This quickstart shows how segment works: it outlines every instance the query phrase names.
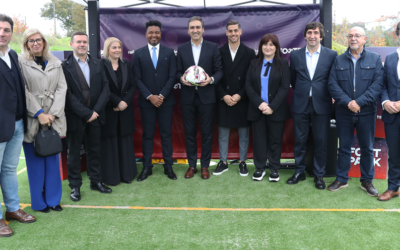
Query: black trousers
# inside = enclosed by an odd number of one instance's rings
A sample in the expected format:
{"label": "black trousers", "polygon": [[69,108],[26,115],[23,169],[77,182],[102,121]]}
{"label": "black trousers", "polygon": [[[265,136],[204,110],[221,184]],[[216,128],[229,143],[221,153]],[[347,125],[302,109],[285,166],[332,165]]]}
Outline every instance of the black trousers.
{"label": "black trousers", "polygon": [[172,133],[172,127],[173,105],[167,106],[161,105],[159,108],[155,107],[140,107],[143,129],[142,143],[143,159],[143,166],[148,168],[152,168],[153,166],[151,161],[153,152],[155,131],[156,130],[157,118],[158,120],[158,126],[160,134],[163,157],[165,163],[163,167],[172,167],[173,163],[172,152],[173,154]]}
{"label": "black trousers", "polygon": [[315,176],[324,176],[327,157],[328,135],[330,126],[330,122],[331,114],[322,114],[322,115],[315,113],[313,105],[310,99],[304,112],[300,114],[296,113],[293,113],[294,130],[295,141],[294,148],[294,153],[296,169],[296,173],[303,173],[306,167],[305,162],[305,156],[310,123],[312,124],[312,130],[314,141],[314,167],[313,171]]}
{"label": "black trousers", "polygon": [[252,122],[253,134],[253,157],[254,163],[257,169],[264,169],[267,159],[268,154],[269,168],[279,170],[280,166],[280,162],[282,147],[283,134],[285,125],[285,121],[272,121],[268,115],[262,115],[260,119]]}
{"label": "black trousers", "polygon": [[81,147],[83,140],[85,141],[85,147],[87,163],[87,173],[91,182],[101,182],[100,167],[100,150],[101,126],[94,126],[89,123],[86,123],[84,132],[67,132],[68,154],[68,158],[67,162],[68,168],[68,175],[69,185],[71,188],[80,187],[82,184],[82,178],[80,173],[81,167],[80,157]]}
{"label": "black trousers", "polygon": [[212,104],[202,104],[198,95],[196,93],[194,102],[191,104],[182,104],[182,111],[184,123],[187,157],[190,167],[196,168],[197,164],[197,121],[199,117],[201,136],[201,149],[202,151],[200,160],[202,169],[204,167],[208,168],[210,163],[211,156],[212,150],[213,126],[214,112],[215,107],[214,103]]}

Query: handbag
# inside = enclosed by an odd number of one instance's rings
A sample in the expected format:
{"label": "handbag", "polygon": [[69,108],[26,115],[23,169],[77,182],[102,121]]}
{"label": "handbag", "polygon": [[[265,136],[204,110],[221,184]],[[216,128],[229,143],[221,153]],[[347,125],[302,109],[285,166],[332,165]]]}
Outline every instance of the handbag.
{"label": "handbag", "polygon": [[47,130],[43,130],[43,126],[39,125],[39,129],[38,133],[34,136],[33,145],[34,155],[40,157],[45,157],[55,155],[60,153],[63,149],[61,139],[57,131],[55,131],[53,127],[50,125]]}

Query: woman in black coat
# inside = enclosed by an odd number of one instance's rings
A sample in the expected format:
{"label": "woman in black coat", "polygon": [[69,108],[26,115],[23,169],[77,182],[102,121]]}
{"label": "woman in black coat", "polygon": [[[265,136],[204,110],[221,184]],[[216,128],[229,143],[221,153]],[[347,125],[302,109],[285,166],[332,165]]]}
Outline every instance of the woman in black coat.
{"label": "woman in black coat", "polygon": [[247,73],[245,88],[250,102],[248,109],[248,120],[252,121],[253,135],[253,156],[256,170],[253,176],[253,180],[261,181],[266,173],[264,169],[267,159],[268,154],[269,164],[271,172],[269,180],[275,182],[279,181],[280,156],[281,156],[282,143],[285,121],[291,117],[289,106],[286,96],[290,86],[290,71],[288,63],[286,59],[282,57],[279,41],[276,35],[272,34],[266,34],[262,38],[259,44],[258,55],[251,63]]}
{"label": "woman in black coat", "polygon": [[137,173],[137,169],[132,136],[135,131],[134,118],[133,98],[136,88],[136,82],[135,82],[131,65],[128,61],[122,60],[122,44],[120,40],[114,37],[109,37],[104,44],[104,57],[103,62],[110,89],[110,99],[105,109],[106,117],[106,123],[102,128],[101,151],[101,173],[103,182],[110,185],[117,185],[121,182],[130,183],[135,177]]}

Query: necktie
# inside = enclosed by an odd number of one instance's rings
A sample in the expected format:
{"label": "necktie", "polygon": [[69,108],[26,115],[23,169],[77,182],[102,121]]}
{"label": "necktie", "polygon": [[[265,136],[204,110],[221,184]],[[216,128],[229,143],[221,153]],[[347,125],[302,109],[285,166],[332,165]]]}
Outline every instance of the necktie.
{"label": "necktie", "polygon": [[156,69],[157,63],[157,62],[156,47],[153,47],[152,50],[153,50],[152,55],[152,61],[155,69]]}
{"label": "necktie", "polygon": [[271,66],[271,64],[272,63],[268,62],[263,66],[267,66],[266,70],[265,71],[263,76],[266,77],[268,74],[269,70]]}

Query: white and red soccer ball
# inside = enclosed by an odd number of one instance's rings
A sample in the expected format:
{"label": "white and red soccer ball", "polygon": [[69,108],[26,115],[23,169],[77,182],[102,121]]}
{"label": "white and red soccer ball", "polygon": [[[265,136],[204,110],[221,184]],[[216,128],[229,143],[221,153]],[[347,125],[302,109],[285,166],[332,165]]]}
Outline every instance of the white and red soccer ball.
{"label": "white and red soccer ball", "polygon": [[206,73],[203,68],[202,68],[199,66],[191,66],[186,70],[184,75],[185,79],[193,85],[197,86],[201,84],[201,82],[205,81],[206,77]]}

